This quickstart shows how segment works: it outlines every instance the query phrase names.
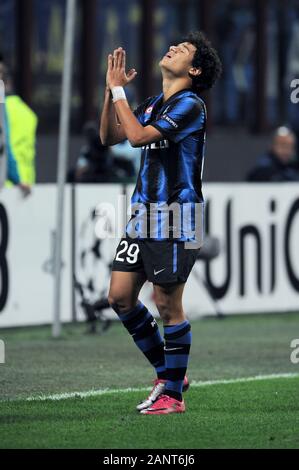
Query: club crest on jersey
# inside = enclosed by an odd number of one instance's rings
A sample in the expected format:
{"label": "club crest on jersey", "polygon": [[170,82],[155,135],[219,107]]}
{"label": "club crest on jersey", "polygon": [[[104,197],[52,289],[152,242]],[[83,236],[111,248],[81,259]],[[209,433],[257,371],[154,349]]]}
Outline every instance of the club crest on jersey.
{"label": "club crest on jersey", "polygon": [[151,106],[147,108],[145,112],[145,114],[150,114],[152,112],[153,108],[153,106]]}

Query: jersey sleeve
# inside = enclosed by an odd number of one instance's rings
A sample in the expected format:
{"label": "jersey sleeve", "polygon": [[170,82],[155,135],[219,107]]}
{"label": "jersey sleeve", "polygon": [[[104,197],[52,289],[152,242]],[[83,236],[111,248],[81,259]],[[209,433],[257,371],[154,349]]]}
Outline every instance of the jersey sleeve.
{"label": "jersey sleeve", "polygon": [[189,135],[204,128],[206,119],[204,105],[192,97],[187,97],[177,101],[169,106],[163,114],[156,120],[149,124],[161,132],[164,137],[176,143],[182,140]]}

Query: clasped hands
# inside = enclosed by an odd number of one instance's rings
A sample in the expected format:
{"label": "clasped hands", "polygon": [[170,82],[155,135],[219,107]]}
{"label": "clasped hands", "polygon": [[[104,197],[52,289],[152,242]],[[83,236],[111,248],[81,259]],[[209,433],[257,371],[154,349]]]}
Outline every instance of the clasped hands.
{"label": "clasped hands", "polygon": [[120,47],[113,51],[113,54],[108,54],[108,65],[106,77],[106,89],[110,91],[114,87],[119,86],[124,87],[129,83],[136,77],[137,73],[135,69],[130,69],[126,74],[126,54],[125,50]]}

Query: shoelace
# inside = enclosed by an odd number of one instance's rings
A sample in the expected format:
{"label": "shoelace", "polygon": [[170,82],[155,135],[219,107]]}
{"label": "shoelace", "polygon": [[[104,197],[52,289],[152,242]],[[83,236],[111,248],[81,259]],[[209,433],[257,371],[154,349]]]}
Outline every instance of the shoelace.
{"label": "shoelace", "polygon": [[161,399],[166,402],[168,402],[172,400],[172,398],[167,395],[165,395],[161,394],[159,399]]}

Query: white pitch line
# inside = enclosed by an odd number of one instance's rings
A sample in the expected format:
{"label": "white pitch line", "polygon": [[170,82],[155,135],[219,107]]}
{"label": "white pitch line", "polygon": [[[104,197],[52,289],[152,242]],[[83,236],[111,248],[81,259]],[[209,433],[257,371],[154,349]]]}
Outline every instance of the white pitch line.
{"label": "white pitch line", "polygon": [[[17,399],[17,401],[44,401],[48,400],[52,401],[56,401],[73,398],[84,398],[96,396],[115,394],[120,394],[130,392],[143,392],[150,391],[152,387],[147,387],[145,388],[137,388],[115,389],[106,389],[92,390],[80,392],[81,391],[73,392],[56,394],[48,395],[31,396],[24,399]],[[233,379],[228,379],[204,381],[192,381],[190,385],[195,388],[200,387],[210,386],[224,384],[230,384],[254,381],[260,380],[264,380],[284,378],[293,378],[298,377],[299,379],[299,374],[293,373],[280,373],[282,374],[259,375],[250,377],[246,377]]]}

